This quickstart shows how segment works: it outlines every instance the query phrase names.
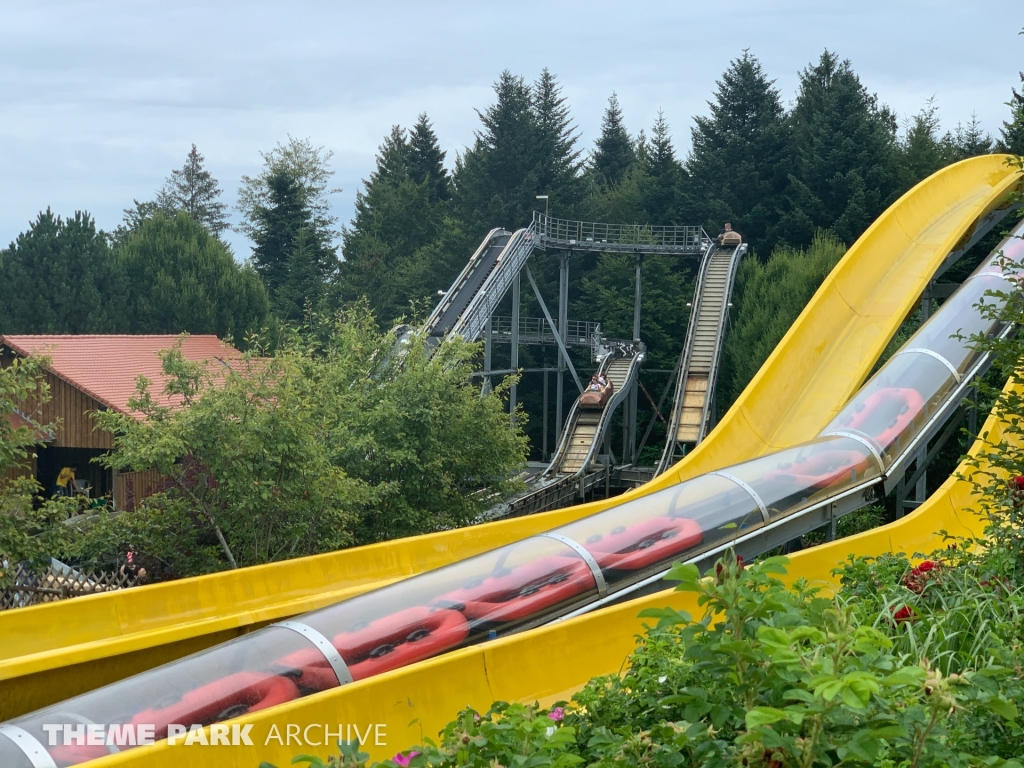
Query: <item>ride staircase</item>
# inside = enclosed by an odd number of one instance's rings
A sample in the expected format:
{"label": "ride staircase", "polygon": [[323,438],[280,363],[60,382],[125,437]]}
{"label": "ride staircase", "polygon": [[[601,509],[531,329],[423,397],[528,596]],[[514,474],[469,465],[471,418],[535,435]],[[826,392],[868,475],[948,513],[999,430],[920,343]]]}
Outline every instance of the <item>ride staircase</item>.
{"label": "ride staircase", "polygon": [[660,474],[667,470],[684,451],[687,444],[696,445],[707,435],[712,417],[713,395],[718,372],[731,297],[739,262],[748,249],[746,243],[735,246],[710,246],[703,258],[693,301],[686,339],[677,369],[678,373],[672,414],[665,448],[655,474]]}

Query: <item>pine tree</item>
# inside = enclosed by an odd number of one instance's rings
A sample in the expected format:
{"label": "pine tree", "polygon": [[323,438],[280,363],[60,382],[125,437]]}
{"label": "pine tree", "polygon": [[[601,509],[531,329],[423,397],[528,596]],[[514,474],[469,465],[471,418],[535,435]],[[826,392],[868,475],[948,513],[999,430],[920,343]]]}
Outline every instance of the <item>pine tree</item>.
{"label": "pine tree", "polygon": [[[1011,116],[1009,121],[1004,122],[1001,131],[1001,148],[1005,152],[1017,155],[1024,155],[1024,86],[1019,93],[1016,89],[1012,89],[1012,96],[1008,104],[1011,111]],[[1024,84],[1024,71],[1020,75],[1021,83]]]}
{"label": "pine tree", "polygon": [[204,157],[198,151],[194,143],[183,167],[172,171],[164,186],[157,194],[156,203],[169,216],[182,209],[216,236],[228,228],[227,206],[219,200],[221,193],[217,180],[203,167]]}
{"label": "pine tree", "polygon": [[251,267],[238,265],[227,247],[204,226],[181,210],[169,217],[159,212],[145,221],[116,251],[118,269],[126,276],[127,288],[123,298],[130,331],[137,333],[203,333],[232,338],[235,345],[243,345],[247,331],[259,331],[269,325],[269,301],[266,290]]}
{"label": "pine tree", "polygon": [[787,186],[787,136],[784,111],[779,92],[767,75],[758,59],[745,50],[739,58],[732,61],[718,82],[714,100],[709,102],[710,116],[695,116],[695,125],[691,130],[692,148],[685,164],[688,178],[686,212],[692,223],[701,223],[713,233],[727,220],[760,252],[769,253],[773,245],[767,234],[778,222],[778,199]]}
{"label": "pine tree", "polygon": [[668,123],[663,113],[660,109],[654,125],[645,164],[645,170],[649,181],[646,199],[647,222],[656,225],[667,225],[675,223],[678,217],[680,190],[683,174],[682,167],[676,157]]}
{"label": "pine tree", "polygon": [[828,229],[843,242],[853,242],[896,196],[898,188],[893,159],[895,148],[896,120],[889,109],[879,104],[876,96],[870,94],[853,71],[849,61],[840,61],[836,55],[826,50],[815,65],[801,72],[799,93],[791,116],[791,168],[785,213],[777,231],[777,240],[796,245],[808,245],[817,229]]}
{"label": "pine tree", "polygon": [[62,219],[47,209],[0,255],[0,333],[70,334],[114,333],[122,329],[123,319],[121,304],[124,279],[116,268],[104,233],[96,229],[94,220],[85,212],[76,212],[72,218]]}
{"label": "pine tree", "polygon": [[556,77],[545,67],[532,89],[533,110],[536,122],[537,142],[537,170],[535,194],[549,194],[549,202],[556,205],[564,217],[572,218],[581,197],[580,175],[583,164],[581,160],[582,151],[576,148],[579,136],[571,121],[569,108]]}
{"label": "pine tree", "polygon": [[398,125],[394,125],[379,150],[376,167],[367,183],[395,187],[410,178],[410,169],[411,149],[404,130]]}
{"label": "pine tree", "polygon": [[909,121],[904,138],[898,145],[897,162],[899,185],[901,189],[909,189],[920,181],[932,174],[944,165],[946,160],[943,143],[938,135],[939,122],[938,111],[933,99],[929,99],[925,107]]}
{"label": "pine tree", "polygon": [[[350,302],[364,297],[381,325],[388,328],[398,317],[408,314],[411,304],[436,295],[435,291],[447,287],[454,276],[452,260],[456,261],[455,271],[462,266],[470,248],[457,233],[461,232],[447,214],[448,202],[438,198],[439,190],[439,173],[444,170],[440,162],[443,157],[422,114],[407,143],[404,130],[396,125],[379,148],[375,168],[356,197],[356,215],[343,234],[343,255],[338,286],[339,299]],[[422,136],[417,150],[417,135]]]}
{"label": "pine tree", "polygon": [[603,187],[611,187],[620,183],[627,172],[636,164],[637,158],[634,146],[623,121],[623,114],[616,95],[613,91],[608,101],[608,106],[602,118],[601,135],[595,142],[595,150],[591,157],[592,168],[598,176],[599,182]]}
{"label": "pine tree", "polygon": [[323,230],[317,226],[317,216],[310,206],[301,181],[284,168],[279,168],[266,179],[266,200],[251,211],[251,235],[254,242],[252,264],[266,286],[274,313],[285,322],[300,322],[305,315],[307,304],[318,310],[337,267],[337,256]]}
{"label": "pine tree", "polygon": [[965,125],[958,123],[954,131],[946,134],[943,139],[944,152],[948,160],[953,162],[977,156],[992,153],[994,145],[994,139],[988,133],[984,132],[976,114],[972,114],[970,122]]}
{"label": "pine tree", "polygon": [[440,149],[439,142],[426,113],[421,113],[412,129],[409,130],[408,151],[408,176],[416,183],[427,182],[432,204],[451,198],[450,178],[444,164],[446,153]]}
{"label": "pine tree", "polygon": [[494,227],[514,229],[524,226],[535,206],[537,194],[551,194],[539,188],[538,128],[533,107],[533,93],[523,78],[505,70],[494,85],[497,101],[482,112],[478,111],[482,126],[475,134],[474,144],[457,162],[455,171],[456,209],[468,232],[478,238]]}

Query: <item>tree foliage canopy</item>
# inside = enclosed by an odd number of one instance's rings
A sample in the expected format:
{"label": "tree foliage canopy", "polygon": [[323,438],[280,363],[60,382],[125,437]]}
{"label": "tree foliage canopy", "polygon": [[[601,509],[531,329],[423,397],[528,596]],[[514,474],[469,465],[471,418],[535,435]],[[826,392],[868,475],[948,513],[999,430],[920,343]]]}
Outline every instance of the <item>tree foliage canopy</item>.
{"label": "tree foliage canopy", "polygon": [[68,219],[56,216],[48,208],[6,249],[0,252],[0,329],[3,333],[60,334],[111,333],[123,328],[126,320],[121,304],[122,277],[115,267],[107,240],[88,213],[78,212]]}
{"label": "tree foliage canopy", "polygon": [[197,145],[193,144],[182,168],[173,170],[162,189],[157,193],[156,203],[162,211],[172,217],[176,211],[184,211],[194,220],[208,229],[212,235],[218,236],[229,227],[226,205],[219,200],[221,193],[218,182],[203,165],[205,157],[197,151]]}
{"label": "tree foliage canopy", "polygon": [[103,462],[119,469],[156,468],[168,479],[166,491],[145,501],[140,511],[105,520],[91,536],[93,555],[114,544],[161,562],[167,575],[183,575],[271,561],[467,524],[486,506],[492,494],[513,488],[508,479],[523,461],[525,438],[510,425],[498,391],[483,397],[468,377],[476,346],[448,341],[429,357],[419,341],[399,355],[392,335],[379,333],[369,312],[356,309],[340,317],[323,344],[295,337],[270,357],[260,357],[258,346],[229,368],[211,371],[183,359],[178,348],[164,353],[164,369],[171,377],[166,390],[182,396],[187,407],[173,410],[155,404],[144,381],[131,405],[148,416],[144,421],[109,411],[97,416],[100,426],[114,433],[115,449]]}
{"label": "tree foliage canopy", "polygon": [[121,299],[130,318],[133,333],[212,333],[221,338],[231,338],[236,346],[242,346],[248,333],[261,331],[271,324],[269,300],[265,288],[251,267],[238,265],[225,245],[185,211],[180,211],[169,218],[160,213],[146,220],[116,251],[116,269],[125,276],[126,293]]}

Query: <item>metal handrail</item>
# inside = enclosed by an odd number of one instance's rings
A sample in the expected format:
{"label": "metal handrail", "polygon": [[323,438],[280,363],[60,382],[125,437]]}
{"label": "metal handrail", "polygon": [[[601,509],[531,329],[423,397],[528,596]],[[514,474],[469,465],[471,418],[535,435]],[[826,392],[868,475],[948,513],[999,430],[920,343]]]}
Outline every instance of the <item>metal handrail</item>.
{"label": "metal handrail", "polygon": [[425,334],[429,334],[454,300],[476,266],[482,253],[488,248],[495,237],[508,233],[499,227],[491,230],[470,258],[466,265],[455,279],[451,286],[429,316],[424,325]]}
{"label": "metal handrail", "polygon": [[595,250],[618,250],[657,251],[700,254],[704,252],[711,240],[701,226],[668,226],[644,224],[614,224],[557,219],[538,212],[533,213],[533,224],[542,245],[546,247],[588,248]]}
{"label": "metal handrail", "polygon": [[[519,328],[519,338],[521,342],[544,343],[554,344],[557,331],[544,317],[520,317]],[[567,324],[566,336],[563,340],[566,346],[591,346],[594,333],[600,328],[600,323],[589,321],[569,320]],[[507,342],[511,340],[513,318],[508,316],[491,316],[491,339],[496,342]]]}
{"label": "metal handrail", "polygon": [[491,273],[448,333],[448,338],[460,336],[468,341],[474,341],[482,335],[487,319],[491,316],[516,276],[523,268],[537,243],[534,224],[527,228],[518,230],[512,236],[499,256]]}

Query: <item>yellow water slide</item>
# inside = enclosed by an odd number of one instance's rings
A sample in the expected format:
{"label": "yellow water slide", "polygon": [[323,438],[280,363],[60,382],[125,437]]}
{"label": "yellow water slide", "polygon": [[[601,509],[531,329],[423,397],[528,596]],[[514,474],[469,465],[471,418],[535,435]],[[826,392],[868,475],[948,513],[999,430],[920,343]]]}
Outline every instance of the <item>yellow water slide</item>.
{"label": "yellow water slide", "polygon": [[[621,501],[614,499],[538,515],[264,566],[0,613],[0,721],[234,637],[249,630],[496,547],[563,524]],[[858,240],[825,282],[750,385],[706,441],[670,471],[632,493],[641,494],[813,437],[855,393],[945,257],[969,236],[979,219],[1003,202],[1015,179],[1001,156],[990,156],[957,163],[924,181],[899,200]],[[528,668],[536,659],[523,659],[519,667]]]}

